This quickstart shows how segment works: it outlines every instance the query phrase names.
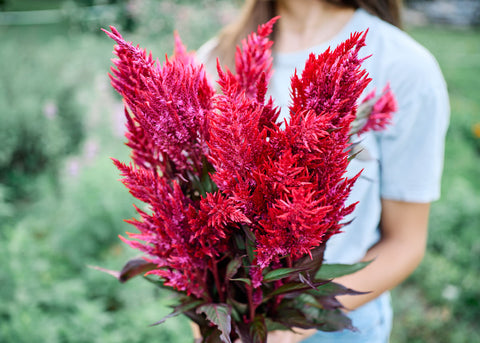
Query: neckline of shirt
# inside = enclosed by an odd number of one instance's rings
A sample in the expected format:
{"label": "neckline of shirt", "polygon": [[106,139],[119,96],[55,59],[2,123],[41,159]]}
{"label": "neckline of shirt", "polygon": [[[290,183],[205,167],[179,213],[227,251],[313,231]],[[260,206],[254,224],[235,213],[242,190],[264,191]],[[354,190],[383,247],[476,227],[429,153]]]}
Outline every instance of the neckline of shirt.
{"label": "neckline of shirt", "polygon": [[295,65],[299,58],[305,60],[308,55],[312,52],[325,51],[329,47],[333,48],[350,36],[350,33],[353,32],[358,25],[357,23],[361,21],[363,16],[367,15],[369,14],[359,7],[354,13],[352,17],[344,27],[330,40],[318,45],[313,46],[307,49],[298,51],[288,52],[273,53],[274,61],[282,65]]}

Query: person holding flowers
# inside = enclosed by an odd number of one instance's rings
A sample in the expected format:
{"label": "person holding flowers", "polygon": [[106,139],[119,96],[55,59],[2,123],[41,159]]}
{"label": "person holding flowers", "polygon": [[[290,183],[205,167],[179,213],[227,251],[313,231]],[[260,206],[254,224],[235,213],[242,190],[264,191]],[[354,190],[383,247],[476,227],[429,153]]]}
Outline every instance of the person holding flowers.
{"label": "person holding flowers", "polygon": [[[197,61],[176,36],[174,54],[161,63],[144,50],[126,41],[113,26],[105,33],[117,43],[110,76],[113,87],[124,97],[127,145],[131,148],[130,165],[113,159],[132,195],[147,205],[137,208],[140,219],[127,220],[139,231],[120,238],[145,256],[129,261],[120,272],[107,271],[123,281],[142,274],[157,286],[173,291],[178,297],[174,311],[155,324],[182,313],[198,324],[201,342],[247,343],[284,342],[388,342],[392,321],[388,291],[405,279],[420,262],[425,251],[430,203],[439,197],[445,134],[448,126],[449,106],[445,82],[434,58],[399,28],[399,4],[392,0],[316,0],[276,1],[248,0],[241,17],[198,51]],[[217,90],[206,72],[216,75]]]}
{"label": "person holding flowers", "polygon": [[352,32],[367,31],[365,45],[360,52],[360,57],[365,59],[362,63],[371,80],[364,93],[389,85],[397,101],[397,108],[390,126],[384,131],[372,131],[356,135],[353,140],[356,154],[346,171],[350,178],[362,171],[351,192],[347,203],[358,203],[354,211],[346,218],[352,221],[328,241],[324,257],[327,263],[354,263],[360,261],[372,261],[367,267],[353,274],[334,280],[352,289],[366,293],[359,295],[346,295],[337,297],[344,306],[356,329],[336,332],[326,332],[314,330],[274,331],[268,334],[268,342],[277,343],[303,342],[308,343],[324,342],[381,343],[388,342],[392,324],[392,312],[388,292],[414,271],[425,253],[430,202],[439,199],[445,137],[449,116],[449,101],[445,82],[436,61],[429,52],[400,29],[401,0],[246,0],[241,16],[197,52],[198,59],[204,63],[211,74],[215,72],[217,56],[222,64],[233,66],[235,46],[259,25],[276,16],[280,17],[273,30],[273,72],[269,85],[269,93],[282,109],[278,121],[289,118],[290,78],[295,70],[301,72],[310,53],[320,54],[329,47],[334,47],[349,37]]}

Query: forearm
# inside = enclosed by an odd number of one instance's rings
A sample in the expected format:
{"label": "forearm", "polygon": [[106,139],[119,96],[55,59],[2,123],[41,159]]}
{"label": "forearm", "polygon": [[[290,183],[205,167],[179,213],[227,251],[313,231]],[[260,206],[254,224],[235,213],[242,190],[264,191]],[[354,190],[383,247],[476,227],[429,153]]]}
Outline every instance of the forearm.
{"label": "forearm", "polygon": [[369,265],[359,272],[336,279],[335,281],[345,286],[355,290],[370,293],[359,295],[338,297],[339,301],[349,310],[353,310],[377,297],[385,291],[392,289],[400,283],[413,272],[420,262],[423,256],[425,248],[421,247],[413,247],[407,242],[399,242],[395,240],[384,239],[372,248],[365,257],[363,261],[372,261]]}
{"label": "forearm", "polygon": [[356,273],[339,278],[334,281],[352,289],[369,293],[361,295],[339,297],[340,302],[348,309],[352,310],[364,304],[377,297],[384,292],[395,287],[411,274],[420,263],[424,255],[426,246],[429,204],[413,204],[390,201],[383,201],[384,210],[382,216],[382,239],[368,251],[363,261],[373,261],[365,268]]}

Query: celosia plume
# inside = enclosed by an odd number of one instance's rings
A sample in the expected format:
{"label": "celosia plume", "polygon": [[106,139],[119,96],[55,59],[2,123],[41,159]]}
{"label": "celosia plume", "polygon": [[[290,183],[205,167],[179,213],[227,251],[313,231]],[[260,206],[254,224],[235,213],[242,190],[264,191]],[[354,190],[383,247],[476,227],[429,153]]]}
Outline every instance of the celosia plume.
{"label": "celosia plume", "polygon": [[173,178],[187,179],[186,173],[192,172],[198,175],[202,172],[203,157],[206,153],[207,124],[206,119],[207,115],[213,108],[212,99],[214,91],[210,85],[202,66],[197,66],[182,48],[181,42],[177,38],[177,58],[165,62],[162,66],[143,50],[125,41],[114,27],[111,32],[105,32],[117,42],[115,53],[118,57],[114,62],[116,69],[112,68],[111,78],[113,87],[123,96],[127,110],[128,145],[133,149],[135,163],[149,167],[158,167],[163,175]]}
{"label": "celosia plume", "polygon": [[247,97],[254,98],[260,97],[260,102],[263,102],[262,95],[264,96],[266,90],[265,88],[271,76],[272,64],[272,58],[270,49],[273,43],[268,37],[272,32],[273,26],[279,17],[275,17],[265,24],[259,26],[257,31],[249,35],[241,44],[241,48],[237,47],[235,58],[236,72],[236,77],[239,86],[239,90],[245,93]]}
{"label": "celosia plume", "polygon": [[379,131],[383,130],[391,123],[392,113],[397,112],[397,105],[396,100],[390,88],[390,84],[387,84],[380,95],[376,96],[375,93],[375,89],[365,97],[360,105],[357,117],[359,120],[363,120],[362,127],[358,132],[359,135],[370,130]]}
{"label": "celosia plume", "polygon": [[290,109],[291,116],[301,115],[307,110],[312,110],[318,115],[327,116],[330,122],[331,129],[346,129],[354,118],[358,98],[370,81],[365,70],[361,68],[361,64],[365,58],[360,59],[358,55],[359,50],[365,45],[365,39],[367,32],[361,33],[356,32],[351,34],[350,38],[343,42],[332,51],[328,48],[325,52],[319,55],[310,54],[300,78],[296,72],[291,80],[292,98]]}
{"label": "celosia plume", "polygon": [[181,39],[177,31],[175,31],[174,34],[174,51],[172,59],[179,61],[186,65],[192,64],[195,65],[195,53],[191,52],[189,53],[186,48]]}
{"label": "celosia plume", "polygon": [[171,186],[165,178],[159,178],[154,171],[139,167],[128,166],[115,160],[113,161],[124,177],[123,182],[134,196],[149,205],[151,214],[136,208],[141,217],[141,221],[135,219],[127,221],[135,226],[140,233],[128,233],[129,238],[136,240],[121,239],[131,246],[144,252],[150,256],[148,260],[156,264],[160,268],[150,272],[164,277],[168,285],[201,297],[205,291],[205,285],[199,285],[200,280],[195,275],[198,271],[206,268],[205,256],[197,257],[199,245],[195,245],[194,234],[190,229],[190,219],[188,209],[190,202],[185,196],[176,182]]}

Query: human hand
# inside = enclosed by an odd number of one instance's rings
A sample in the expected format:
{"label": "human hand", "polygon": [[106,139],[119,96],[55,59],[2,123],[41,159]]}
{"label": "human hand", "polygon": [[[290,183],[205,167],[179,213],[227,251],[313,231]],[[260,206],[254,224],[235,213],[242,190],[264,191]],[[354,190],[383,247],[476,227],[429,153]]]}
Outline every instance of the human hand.
{"label": "human hand", "polygon": [[[298,343],[307,338],[313,335],[318,330],[314,329],[302,329],[294,328],[294,332],[281,330],[269,331],[267,339],[267,343]],[[240,339],[238,339],[233,343],[242,343]]]}

